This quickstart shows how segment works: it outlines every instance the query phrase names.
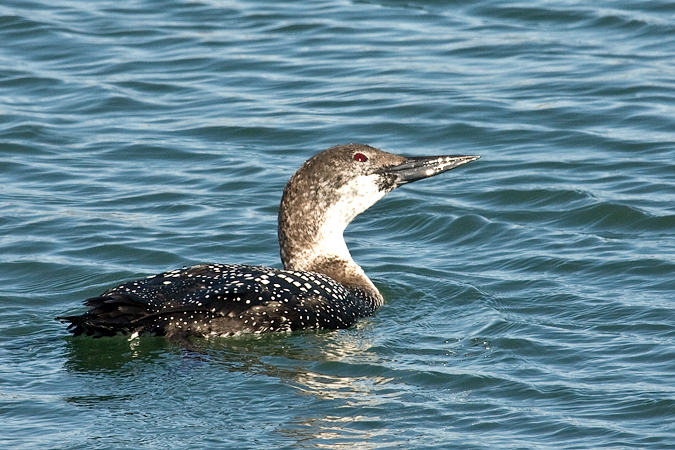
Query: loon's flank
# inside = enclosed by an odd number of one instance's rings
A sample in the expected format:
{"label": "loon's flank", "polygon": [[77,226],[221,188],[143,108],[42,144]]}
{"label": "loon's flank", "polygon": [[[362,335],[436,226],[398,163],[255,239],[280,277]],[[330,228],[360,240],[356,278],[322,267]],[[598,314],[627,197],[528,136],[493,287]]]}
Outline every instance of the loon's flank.
{"label": "loon's flank", "polygon": [[332,147],[307,160],[291,178],[284,189],[278,216],[278,233],[283,270],[260,266],[241,265],[203,264],[167,272],[123,284],[85,301],[88,311],[81,315],[56,318],[69,324],[68,329],[75,335],[108,336],[130,333],[133,337],[145,334],[181,338],[192,336],[227,336],[241,333],[348,328],[359,318],[371,315],[383,302],[383,297],[359,265],[352,259],[343,237],[343,232],[349,223],[390,191],[402,185],[439,174],[479,158],[475,156],[402,157],[360,143]]}

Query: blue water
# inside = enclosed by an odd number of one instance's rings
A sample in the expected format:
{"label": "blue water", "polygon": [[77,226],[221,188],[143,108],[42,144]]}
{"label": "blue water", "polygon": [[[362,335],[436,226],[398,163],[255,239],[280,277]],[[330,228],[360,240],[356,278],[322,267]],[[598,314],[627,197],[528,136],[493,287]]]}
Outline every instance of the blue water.
{"label": "blue water", "polygon": [[[16,449],[354,448],[363,449],[520,449],[675,448],[675,4],[667,1],[351,1],[4,1],[0,14],[0,447]],[[203,352],[190,351],[159,338],[72,339],[54,316],[83,312],[82,300],[126,280],[201,262],[279,265],[275,215],[284,183],[302,162],[320,149],[358,141],[404,155],[479,154],[482,160],[395,191],[357,219],[345,232],[349,248],[388,300],[378,313],[349,330],[225,338],[199,342]]]}

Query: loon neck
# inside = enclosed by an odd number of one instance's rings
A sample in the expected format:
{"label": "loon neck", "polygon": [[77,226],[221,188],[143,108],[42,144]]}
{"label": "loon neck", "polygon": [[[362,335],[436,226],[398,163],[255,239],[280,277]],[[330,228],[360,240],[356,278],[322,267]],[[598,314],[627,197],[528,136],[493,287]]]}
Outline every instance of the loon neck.
{"label": "loon neck", "polygon": [[282,262],[286,270],[307,271],[324,274],[346,287],[363,291],[381,302],[382,296],[360,266],[353,260],[344,240],[343,234],[344,228],[334,227],[329,226],[331,222],[308,220],[301,214],[296,215],[290,214],[282,200],[279,216],[279,239]]}
{"label": "loon neck", "polygon": [[384,190],[374,182],[372,176],[361,176],[346,171],[336,177],[335,173],[340,174],[340,167],[336,167],[333,160],[320,159],[320,154],[305,163],[290,179],[284,190],[279,210],[278,232],[281,258],[285,269],[317,272],[326,275],[346,287],[361,290],[381,302],[382,296],[360,266],[353,260],[344,240],[343,233],[348,224],[358,215],[385,195],[388,190]]}

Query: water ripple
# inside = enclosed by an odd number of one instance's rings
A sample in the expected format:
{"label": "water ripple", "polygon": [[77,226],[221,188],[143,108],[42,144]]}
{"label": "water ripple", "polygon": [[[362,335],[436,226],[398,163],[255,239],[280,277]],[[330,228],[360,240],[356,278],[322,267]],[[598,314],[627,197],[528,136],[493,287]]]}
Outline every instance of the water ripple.
{"label": "water ripple", "polygon": [[[499,2],[383,1],[267,3],[244,2],[60,2],[9,0],[0,7],[0,203],[0,403],[4,424],[1,440],[14,448],[55,447],[197,448],[202,447],[277,448],[671,448],[674,436],[673,365],[675,267],[673,190],[675,9],[670,2]],[[296,167],[318,150],[343,142],[362,142],[404,154],[480,154],[483,159],[445,175],[398,189],[356,220],[345,233],[352,253],[386,297],[385,307],[350,330],[197,342],[202,353],[183,349],[158,338],[138,341],[69,339],[56,315],[82,310],[81,300],[126,280],[197,262],[244,262],[279,266],[275,216],[283,185]]]}

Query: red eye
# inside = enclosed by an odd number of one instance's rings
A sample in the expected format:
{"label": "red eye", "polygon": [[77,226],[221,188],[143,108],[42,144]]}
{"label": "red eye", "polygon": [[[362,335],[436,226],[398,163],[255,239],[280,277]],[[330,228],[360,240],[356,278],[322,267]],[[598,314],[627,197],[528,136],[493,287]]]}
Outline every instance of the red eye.
{"label": "red eye", "polygon": [[367,156],[361,153],[355,153],[353,157],[354,159],[355,160],[359,162],[365,162],[368,160]]}

